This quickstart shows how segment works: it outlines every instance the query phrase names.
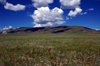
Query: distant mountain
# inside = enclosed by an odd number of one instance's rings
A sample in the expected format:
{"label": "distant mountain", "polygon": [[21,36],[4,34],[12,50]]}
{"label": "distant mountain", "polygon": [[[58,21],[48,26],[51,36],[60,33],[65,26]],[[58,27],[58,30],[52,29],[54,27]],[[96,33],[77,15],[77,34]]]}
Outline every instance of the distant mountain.
{"label": "distant mountain", "polygon": [[100,34],[100,31],[98,30],[94,30],[86,27],[78,26],[60,26],[56,27],[35,27],[37,28],[29,27],[19,27],[21,28],[7,30],[7,33],[25,33],[38,32],[44,32],[55,33],[68,32],[78,32],[87,33],[96,34]]}
{"label": "distant mountain", "polygon": [[0,34],[2,34],[2,31],[0,31]]}

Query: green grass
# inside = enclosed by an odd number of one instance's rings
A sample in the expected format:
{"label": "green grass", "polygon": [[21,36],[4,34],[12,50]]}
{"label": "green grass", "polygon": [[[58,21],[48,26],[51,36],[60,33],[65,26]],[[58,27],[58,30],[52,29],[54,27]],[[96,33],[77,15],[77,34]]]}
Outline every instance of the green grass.
{"label": "green grass", "polygon": [[34,34],[14,35],[0,35],[0,66],[100,66],[100,35],[92,34],[67,34],[63,33],[55,34],[51,34],[47,33],[49,34]]}

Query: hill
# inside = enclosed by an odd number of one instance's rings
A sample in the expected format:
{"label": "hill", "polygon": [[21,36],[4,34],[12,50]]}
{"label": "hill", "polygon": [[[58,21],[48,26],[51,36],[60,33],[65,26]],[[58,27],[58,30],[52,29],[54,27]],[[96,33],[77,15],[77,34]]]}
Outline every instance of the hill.
{"label": "hill", "polygon": [[[87,33],[96,34],[100,34],[100,31],[98,30],[94,30],[86,27],[78,26],[59,26],[57,27],[34,27],[36,28],[30,27],[22,27],[15,29],[10,29],[5,31],[8,33],[15,33],[13,34],[20,33],[25,33],[38,32],[40,33],[41,32],[56,33],[68,32],[73,33],[73,32],[82,33]],[[6,34],[3,30],[2,33],[4,32]]]}

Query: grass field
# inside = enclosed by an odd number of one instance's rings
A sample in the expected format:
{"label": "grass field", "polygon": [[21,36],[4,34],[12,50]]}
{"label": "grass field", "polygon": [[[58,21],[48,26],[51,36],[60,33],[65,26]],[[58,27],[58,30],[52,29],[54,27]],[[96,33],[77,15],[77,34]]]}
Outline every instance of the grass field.
{"label": "grass field", "polygon": [[36,34],[18,35],[0,35],[0,66],[100,66],[100,34],[96,35],[97,34],[70,34],[61,33],[57,34]]}

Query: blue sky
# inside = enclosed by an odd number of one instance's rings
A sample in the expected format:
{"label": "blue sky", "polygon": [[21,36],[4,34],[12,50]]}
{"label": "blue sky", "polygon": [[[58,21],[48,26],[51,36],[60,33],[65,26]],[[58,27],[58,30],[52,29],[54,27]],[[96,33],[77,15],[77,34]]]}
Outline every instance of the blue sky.
{"label": "blue sky", "polygon": [[51,27],[60,26],[82,26],[87,27],[93,29],[98,29],[100,30],[100,0],[0,0],[0,29],[19,28],[17,27],[44,27],[53,26]]}

